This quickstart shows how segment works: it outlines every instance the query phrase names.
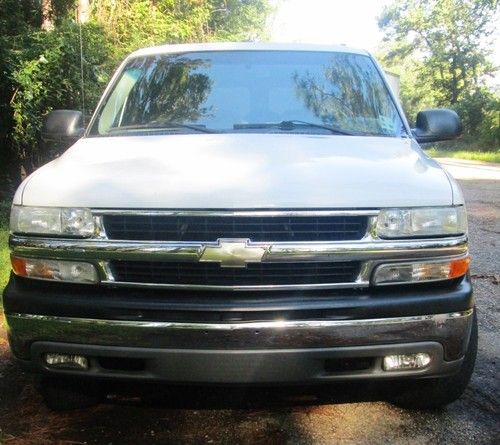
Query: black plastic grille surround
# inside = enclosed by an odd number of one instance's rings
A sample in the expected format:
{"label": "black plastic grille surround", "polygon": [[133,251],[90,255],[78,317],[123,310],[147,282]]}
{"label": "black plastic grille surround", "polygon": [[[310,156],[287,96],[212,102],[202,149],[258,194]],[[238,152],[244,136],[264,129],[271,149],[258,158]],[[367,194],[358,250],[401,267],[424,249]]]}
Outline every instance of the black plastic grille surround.
{"label": "black plastic grille surround", "polygon": [[332,241],[349,241],[360,240],[366,233],[368,217],[362,216],[211,216],[152,215],[104,215],[103,222],[106,233],[109,239],[116,240],[169,241],[197,241],[208,242],[215,241],[220,238],[236,238],[249,239],[255,242]]}
{"label": "black plastic grille surround", "polygon": [[149,283],[183,285],[240,286],[287,285],[303,285],[341,283],[351,283],[355,281],[360,271],[360,262],[307,262],[285,263],[248,263],[246,268],[234,268],[222,267],[217,263],[201,262],[197,263],[181,262],[111,261],[110,265],[115,280],[121,282]]}

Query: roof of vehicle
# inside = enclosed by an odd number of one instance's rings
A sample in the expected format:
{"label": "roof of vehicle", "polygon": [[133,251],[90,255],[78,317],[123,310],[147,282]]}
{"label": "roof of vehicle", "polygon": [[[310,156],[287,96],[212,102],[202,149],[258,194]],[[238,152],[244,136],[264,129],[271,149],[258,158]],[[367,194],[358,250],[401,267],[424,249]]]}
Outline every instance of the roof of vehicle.
{"label": "roof of vehicle", "polygon": [[128,57],[135,57],[160,54],[171,53],[197,52],[208,51],[309,51],[332,52],[341,52],[368,55],[368,51],[353,48],[342,45],[329,45],[315,44],[293,43],[273,43],[251,42],[226,42],[222,43],[206,43],[184,44],[171,44],[149,47],[137,50]]}

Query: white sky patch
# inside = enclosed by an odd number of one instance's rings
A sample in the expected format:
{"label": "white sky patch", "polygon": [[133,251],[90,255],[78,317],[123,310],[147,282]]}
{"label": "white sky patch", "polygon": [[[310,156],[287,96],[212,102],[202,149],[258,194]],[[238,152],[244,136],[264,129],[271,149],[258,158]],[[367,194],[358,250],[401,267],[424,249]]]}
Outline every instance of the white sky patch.
{"label": "white sky patch", "polygon": [[391,0],[282,0],[277,2],[277,11],[272,24],[271,41],[328,44],[341,44],[371,51],[375,51],[382,37],[377,24],[377,16],[381,14],[384,5],[389,4]]}

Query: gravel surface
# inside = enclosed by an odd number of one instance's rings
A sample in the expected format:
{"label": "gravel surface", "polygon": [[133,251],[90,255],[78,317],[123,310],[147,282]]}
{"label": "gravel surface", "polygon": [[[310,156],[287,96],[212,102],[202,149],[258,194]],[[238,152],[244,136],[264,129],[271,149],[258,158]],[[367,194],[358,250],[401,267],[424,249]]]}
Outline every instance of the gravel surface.
{"label": "gravel surface", "polygon": [[496,165],[454,160],[440,160],[461,182],[468,205],[473,277],[479,315],[479,348],[477,364],[471,383],[462,398],[445,409],[433,412],[414,412],[402,410],[380,401],[382,389],[375,389],[368,385],[341,385],[327,391],[323,388],[297,390],[292,393],[286,389],[251,390],[203,389],[192,388],[143,391],[141,400],[133,391],[129,397],[120,397],[93,409],[57,415],[45,409],[33,388],[31,377],[22,374],[12,363],[4,337],[0,337],[0,443],[11,444],[63,443],[68,444],[206,443],[243,444],[316,444],[339,443],[376,444],[388,443],[413,444],[486,444],[500,443],[499,333],[500,321],[498,300],[499,296],[500,260],[498,250],[500,227],[500,175],[500,168]]}

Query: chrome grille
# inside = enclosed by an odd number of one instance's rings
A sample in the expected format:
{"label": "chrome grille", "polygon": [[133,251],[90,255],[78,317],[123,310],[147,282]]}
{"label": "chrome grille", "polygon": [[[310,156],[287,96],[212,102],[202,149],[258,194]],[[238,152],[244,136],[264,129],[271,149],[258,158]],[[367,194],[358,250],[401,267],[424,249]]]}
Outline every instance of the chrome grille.
{"label": "chrome grille", "polygon": [[103,216],[103,224],[108,238],[112,240],[153,241],[192,241],[213,242],[220,238],[231,238],[248,239],[254,242],[285,242],[350,241],[360,240],[366,234],[368,217],[364,215],[332,216],[226,216],[203,216],[128,214],[111,214]]}

